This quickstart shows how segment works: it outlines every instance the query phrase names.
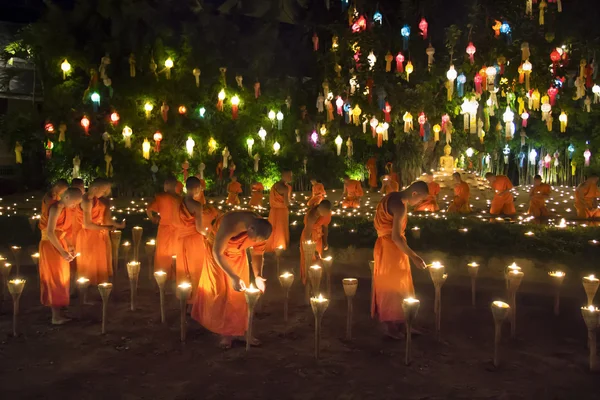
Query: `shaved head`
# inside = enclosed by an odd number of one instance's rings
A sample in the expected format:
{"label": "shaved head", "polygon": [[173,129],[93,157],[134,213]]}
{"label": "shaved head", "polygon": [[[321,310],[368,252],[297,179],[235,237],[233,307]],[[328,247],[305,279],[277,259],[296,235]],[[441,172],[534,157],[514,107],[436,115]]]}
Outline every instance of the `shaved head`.
{"label": "shaved head", "polygon": [[60,179],[56,181],[55,181],[53,185],[51,186],[54,188],[63,188],[66,190],[69,186],[68,181],[64,179]]}
{"label": "shaved head", "polygon": [[272,230],[272,226],[270,222],[266,219],[262,218],[254,218],[250,224],[247,229],[249,237],[254,240],[261,241],[267,240],[271,236]]}
{"label": "shaved head", "polygon": [[414,182],[406,189],[406,190],[412,193],[416,193],[420,195],[428,195],[429,193],[429,189],[427,183],[419,180]]}
{"label": "shaved head", "polygon": [[197,178],[193,176],[189,177],[186,181],[186,190],[189,192],[193,191],[198,190],[201,188],[201,181]]}
{"label": "shaved head", "polygon": [[85,185],[84,180],[79,178],[76,178],[71,181],[71,186],[72,188],[76,188],[79,189],[83,194],[85,191]]}
{"label": "shaved head", "polygon": [[75,206],[80,203],[81,203],[83,196],[83,195],[82,191],[78,188],[75,187],[71,187],[67,189],[66,190],[63,194],[62,200],[65,205],[65,206],[70,208]]}
{"label": "shaved head", "polygon": [[332,205],[330,201],[328,200],[323,200],[318,204],[319,209],[330,211],[332,207]]}

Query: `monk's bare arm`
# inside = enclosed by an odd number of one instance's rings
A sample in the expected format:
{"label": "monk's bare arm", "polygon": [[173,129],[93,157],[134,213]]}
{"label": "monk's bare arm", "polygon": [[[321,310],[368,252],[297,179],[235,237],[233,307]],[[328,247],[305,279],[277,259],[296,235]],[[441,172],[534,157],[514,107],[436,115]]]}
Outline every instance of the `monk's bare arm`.
{"label": "monk's bare arm", "polygon": [[193,200],[189,203],[191,203],[191,207],[195,217],[195,227],[197,232],[204,235],[206,232],[203,228],[203,209],[202,205],[198,202],[194,200]]}
{"label": "monk's bare arm", "polygon": [[104,226],[110,227],[112,229],[121,229],[125,227],[125,220],[124,220],[120,223],[114,221],[112,217],[111,204],[110,200],[106,198],[101,198],[99,199],[104,205],[105,203],[105,212],[103,222],[104,222]]}
{"label": "monk's bare arm", "polygon": [[58,217],[63,208],[56,206],[50,208],[49,213],[47,231],[47,235],[48,239],[52,244],[58,251],[63,258],[69,261],[73,258],[69,252],[64,248],[58,239],[55,233],[56,225]]}
{"label": "monk's bare arm", "polygon": [[83,222],[82,224],[83,228],[90,230],[102,230],[111,228],[113,226],[107,226],[96,224],[92,222],[91,211],[92,205],[89,200],[85,200],[81,202],[81,207],[83,211]]}
{"label": "monk's bare arm", "polygon": [[311,210],[307,218],[307,222],[305,226],[304,231],[305,235],[300,239],[303,241],[311,240],[313,227],[316,220],[315,214],[315,210]]}
{"label": "monk's bare arm", "polygon": [[231,221],[225,216],[215,237],[215,240],[213,246],[213,255],[218,264],[223,270],[232,280],[239,279],[233,271],[226,258],[225,253],[229,240],[233,237],[232,232],[234,227]]}
{"label": "monk's bare arm", "polygon": [[157,202],[156,197],[152,202],[146,209],[146,213],[148,217],[153,223],[157,223],[158,222],[159,216],[155,215],[155,212],[157,215]]}
{"label": "monk's bare arm", "polygon": [[401,251],[409,256],[409,257],[418,268],[425,269],[426,265],[422,259],[409,247],[405,237],[401,235],[401,228],[406,214],[404,209],[404,205],[401,204],[393,207],[390,207],[389,211],[393,213],[392,240]]}
{"label": "monk's bare arm", "polygon": [[254,254],[253,252],[252,257],[252,265],[253,273],[255,278],[260,277],[262,277],[263,268],[264,262],[264,258],[263,254]]}

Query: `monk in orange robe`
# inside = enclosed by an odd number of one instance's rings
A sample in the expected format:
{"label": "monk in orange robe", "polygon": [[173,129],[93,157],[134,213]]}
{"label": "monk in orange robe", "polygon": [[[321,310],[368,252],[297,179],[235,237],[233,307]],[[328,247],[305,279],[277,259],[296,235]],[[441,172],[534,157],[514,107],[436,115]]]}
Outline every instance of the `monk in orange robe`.
{"label": "monk in orange robe", "polygon": [[76,252],[80,254],[77,261],[78,276],[88,278],[92,286],[108,281],[112,274],[112,257],[109,230],[116,229],[123,229],[126,222],[114,223],[110,217],[110,205],[106,198],[111,192],[111,183],[107,180],[99,178],[92,182],[80,205],[82,210],[80,223],[82,227],[76,239]]}
{"label": "monk in orange robe", "polygon": [[512,183],[509,178],[503,175],[495,175],[489,172],[484,176],[490,184],[491,188],[495,191],[495,195],[492,201],[490,212],[491,215],[496,215],[503,214],[508,216],[516,214],[516,210],[514,204],[514,199],[512,194],[510,191],[513,187]]}
{"label": "monk in orange robe", "polygon": [[350,179],[349,175],[344,175],[344,187],[342,195],[342,208],[359,208],[360,204],[361,198],[364,194],[361,183],[360,181]]}
{"label": "monk in orange robe", "polygon": [[[272,229],[270,223],[253,212],[241,211],[232,211],[219,218],[215,223],[216,234],[208,239],[209,248],[206,254],[206,261],[202,270],[196,297],[192,311],[192,317],[207,329],[221,336],[220,344],[221,348],[230,348],[233,340],[245,340],[244,335],[247,329],[247,305],[243,291],[251,281],[246,249],[252,248],[251,253],[254,282],[257,288],[264,292],[265,286],[265,281],[262,277],[263,257],[265,242],[271,234]],[[252,337],[251,345],[259,345],[258,341]]]}
{"label": "monk in orange robe", "polygon": [[312,185],[312,194],[311,198],[307,201],[307,206],[310,207],[317,205],[326,197],[326,192],[323,184],[319,182],[315,179],[314,178],[310,181]]}
{"label": "monk in orange robe", "polygon": [[63,179],[58,179],[52,186],[48,192],[44,195],[42,199],[41,212],[42,215],[45,214],[47,215],[49,206],[56,202],[60,200],[62,194],[68,189],[69,185],[67,181]]}
{"label": "monk in orange robe", "polygon": [[59,325],[69,321],[61,312],[61,308],[69,306],[70,292],[70,263],[75,257],[72,251],[73,245],[68,242],[72,213],[67,211],[77,206],[82,200],[82,192],[76,188],[70,188],[63,192],[61,201],[52,203],[41,217],[39,222],[39,226],[42,234],[39,246],[39,268],[41,301],[42,305],[50,307],[52,312],[52,324]]}
{"label": "monk in orange robe", "polygon": [[534,183],[532,188],[530,192],[530,205],[528,213],[537,218],[549,216],[549,212],[547,208],[545,203],[550,194],[552,190],[551,186],[547,184],[542,182],[542,179],[540,175],[536,175],[534,178]]}
{"label": "monk in orange robe", "polygon": [[441,189],[439,184],[434,181],[433,173],[427,172],[425,175],[425,180],[428,186],[429,194],[425,199],[414,207],[414,211],[418,211],[433,212],[439,211],[437,199]]}
{"label": "monk in orange robe", "polygon": [[394,170],[394,165],[392,162],[388,162],[385,167],[386,171],[386,172],[390,177],[391,180],[399,184],[400,184],[399,178],[397,173]]}
{"label": "monk in orange robe", "polygon": [[164,271],[167,275],[167,279],[171,279],[172,256],[177,254],[178,241],[177,237],[178,231],[179,210],[181,201],[181,197],[176,194],[178,180],[174,177],[170,177],[165,180],[163,187],[164,192],[156,194],[154,199],[148,206],[146,210],[147,215],[154,224],[158,224],[154,260],[154,271]]}
{"label": "monk in orange robe", "polygon": [[304,218],[304,228],[301,234],[300,243],[300,267],[302,282],[306,285],[307,273],[305,269],[305,259],[304,248],[302,244],[306,241],[311,240],[316,243],[315,254],[310,255],[313,261],[321,259],[323,251],[328,249],[328,227],[331,221],[331,202],[328,200],[324,200],[319,204],[312,207],[306,214]]}
{"label": "monk in orange robe", "polygon": [[596,174],[591,174],[586,180],[577,187],[575,194],[575,207],[577,211],[577,217],[589,219],[592,218],[600,218],[600,210],[598,207],[598,197],[600,197],[600,192],[597,187],[599,178]]}
{"label": "monk in orange robe", "polygon": [[410,266],[410,260],[420,269],[426,269],[426,263],[408,246],[405,235],[405,231],[407,223],[407,212],[408,206],[417,204],[429,195],[427,183],[421,181],[417,181],[401,192],[395,192],[383,198],[377,207],[374,219],[374,225],[378,236],[374,249],[373,292],[371,315],[378,318],[384,326],[384,332],[389,336],[396,339],[400,339],[401,331],[399,325],[404,322],[404,314],[402,308],[402,303],[405,298],[414,296],[414,289]]}
{"label": "monk in orange robe", "polygon": [[266,245],[265,252],[274,252],[276,248],[280,247],[286,250],[289,244],[289,206],[291,202],[291,194],[292,188],[289,184],[292,180],[293,176],[291,171],[287,170],[282,172],[282,179],[273,185],[270,191],[270,208],[268,220],[272,227],[272,232]]}
{"label": "monk in orange robe", "polygon": [[370,157],[372,158],[369,158],[366,164],[366,168],[368,173],[369,178],[368,182],[371,189],[377,188],[378,186],[377,171],[377,162],[375,157]]}
{"label": "monk in orange robe", "polygon": [[263,206],[263,200],[264,194],[263,196],[264,187],[262,183],[258,182],[254,182],[251,187],[251,198],[248,204],[252,207],[255,208],[262,208]]}
{"label": "monk in orange robe", "polygon": [[231,181],[227,187],[228,196],[226,202],[226,204],[234,206],[240,204],[240,200],[238,196],[242,192],[242,188],[241,184],[237,180],[237,176],[231,176]]}
{"label": "monk in orange robe", "polygon": [[183,194],[183,190],[184,186],[179,180],[176,180],[174,192],[176,195],[180,196]]}
{"label": "monk in orange robe", "polygon": [[470,202],[470,189],[468,183],[464,182],[459,172],[453,173],[454,189],[454,197],[452,202],[449,206],[447,211],[450,213],[457,213],[466,214],[471,212]]}
{"label": "monk in orange robe", "polygon": [[191,283],[192,291],[188,299],[188,304],[192,304],[195,297],[201,272],[204,264],[207,250],[206,247],[206,234],[209,229],[203,225],[203,207],[198,201],[194,200],[200,190],[200,180],[195,177],[189,177],[186,181],[186,195],[179,204],[179,216],[180,220],[176,229],[177,237],[176,266],[176,285],[186,281]]}
{"label": "monk in orange robe", "polygon": [[[66,209],[69,214],[69,218],[71,222],[71,228],[69,231],[69,238],[67,239],[68,243],[72,244],[72,250],[74,250],[76,242],[77,236],[82,227],[81,221],[83,220],[82,209],[78,206]],[[75,294],[76,289],[75,280],[77,273],[77,260],[75,257],[70,263],[71,289],[72,294]],[[76,178],[71,180],[71,187],[79,189],[81,191],[82,195],[85,194],[85,184],[83,180],[84,179]]]}
{"label": "monk in orange robe", "polygon": [[200,181],[201,185],[201,189],[198,195],[196,196],[195,200],[197,201],[204,206],[207,203],[205,197],[206,184],[206,180],[202,179],[200,174],[195,175]]}
{"label": "monk in orange robe", "polygon": [[392,180],[391,179],[389,175],[386,175],[382,177],[382,187],[380,191],[380,193],[386,196],[394,192],[398,192],[400,188],[398,183]]}

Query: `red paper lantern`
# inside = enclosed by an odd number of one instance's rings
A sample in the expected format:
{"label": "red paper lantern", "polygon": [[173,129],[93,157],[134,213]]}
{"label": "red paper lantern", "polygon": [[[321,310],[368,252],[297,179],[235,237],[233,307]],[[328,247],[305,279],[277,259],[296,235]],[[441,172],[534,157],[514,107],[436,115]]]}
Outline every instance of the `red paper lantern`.
{"label": "red paper lantern", "polygon": [[83,116],[80,122],[80,123],[84,130],[87,136],[88,134],[89,136],[89,132],[90,120],[86,117],[88,116]]}
{"label": "red paper lantern", "polygon": [[154,134],[153,138],[156,144],[155,145],[155,151],[158,152],[160,151],[160,142],[161,142],[163,137],[160,131],[156,131]]}
{"label": "red paper lantern", "polygon": [[427,38],[428,32],[428,23],[425,18],[422,18],[418,25],[418,26],[421,31],[421,35],[422,35],[424,40],[428,39]]}
{"label": "red paper lantern", "polygon": [[186,114],[187,110],[187,109],[184,105],[180,105],[182,106],[179,106],[178,110],[179,114],[183,115]]}
{"label": "red paper lantern", "polygon": [[54,133],[55,129],[53,124],[51,122],[47,122],[45,125],[45,128],[46,132],[50,133]]}
{"label": "red paper lantern", "polygon": [[404,68],[403,64],[405,60],[405,59],[404,55],[400,52],[396,55],[396,69],[398,73],[402,73],[404,72]]}
{"label": "red paper lantern", "polygon": [[116,112],[112,112],[110,116],[111,123],[116,124],[119,122],[120,118],[119,114]]}
{"label": "red paper lantern", "polygon": [[420,136],[423,137],[424,137],[424,124],[426,123],[426,119],[427,120],[425,115],[424,112],[421,112],[418,117],[418,122],[420,126]]}
{"label": "red paper lantern", "polygon": [[548,89],[547,93],[549,97],[550,101],[550,105],[553,106],[555,105],[556,97],[558,93],[558,89],[557,88],[552,86]]}
{"label": "red paper lantern", "polygon": [[474,64],[474,55],[476,51],[476,48],[472,42],[469,42],[469,43],[466,49],[466,53],[469,55],[470,63],[473,64]]}

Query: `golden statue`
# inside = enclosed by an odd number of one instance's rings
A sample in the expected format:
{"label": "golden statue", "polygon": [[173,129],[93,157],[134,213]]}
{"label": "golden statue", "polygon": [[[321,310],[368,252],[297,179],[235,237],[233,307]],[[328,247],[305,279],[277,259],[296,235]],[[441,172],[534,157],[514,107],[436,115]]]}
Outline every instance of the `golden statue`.
{"label": "golden statue", "polygon": [[455,168],[455,164],[454,157],[451,156],[451,151],[452,149],[450,145],[446,144],[444,148],[444,153],[445,155],[441,157],[440,158],[439,162],[441,171],[451,171]]}

